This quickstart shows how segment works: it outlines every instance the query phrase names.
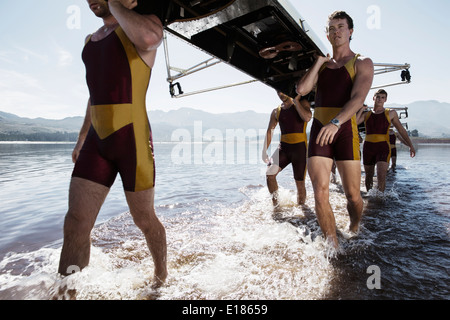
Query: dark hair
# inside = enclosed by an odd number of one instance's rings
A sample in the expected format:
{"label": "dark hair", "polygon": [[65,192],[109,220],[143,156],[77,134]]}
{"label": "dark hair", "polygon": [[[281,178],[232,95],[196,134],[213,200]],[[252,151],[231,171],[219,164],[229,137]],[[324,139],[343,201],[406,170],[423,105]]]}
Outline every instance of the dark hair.
{"label": "dark hair", "polygon": [[388,96],[388,93],[383,89],[381,89],[377,91],[374,96],[378,95],[379,94],[383,94],[387,96]]}
{"label": "dark hair", "polygon": [[[347,22],[349,29],[354,29],[354,23],[352,18],[344,11],[334,11],[328,18],[328,22],[335,19],[345,19]],[[352,37],[350,37],[350,40],[352,40]],[[328,26],[327,28],[327,33],[328,31]]]}

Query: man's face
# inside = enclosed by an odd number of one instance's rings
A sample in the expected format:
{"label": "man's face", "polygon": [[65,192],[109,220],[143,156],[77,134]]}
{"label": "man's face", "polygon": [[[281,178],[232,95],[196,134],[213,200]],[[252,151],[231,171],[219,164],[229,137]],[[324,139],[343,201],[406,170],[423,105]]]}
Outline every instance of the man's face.
{"label": "man's face", "polygon": [[383,106],[386,101],[387,101],[387,97],[386,94],[376,94],[374,97],[374,101],[376,106]]}
{"label": "man's face", "polygon": [[98,17],[102,18],[108,16],[110,13],[107,1],[103,0],[87,0],[87,2],[92,12]]}
{"label": "man's face", "polygon": [[278,92],[278,95],[281,101],[284,102],[288,101],[289,97],[283,93],[282,92]]}
{"label": "man's face", "polygon": [[328,31],[328,36],[327,34],[328,39],[333,46],[339,46],[341,45],[349,42],[351,37],[353,33],[353,29],[349,29],[347,20],[345,19],[334,19],[329,22],[329,24],[327,29]]}

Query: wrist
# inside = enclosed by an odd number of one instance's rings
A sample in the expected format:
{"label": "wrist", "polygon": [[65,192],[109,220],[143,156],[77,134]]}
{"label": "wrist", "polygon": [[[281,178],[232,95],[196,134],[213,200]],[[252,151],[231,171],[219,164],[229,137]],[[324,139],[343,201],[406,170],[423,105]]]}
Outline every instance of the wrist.
{"label": "wrist", "polygon": [[340,121],[338,119],[334,118],[329,122],[334,125],[339,129],[340,129],[341,125]]}

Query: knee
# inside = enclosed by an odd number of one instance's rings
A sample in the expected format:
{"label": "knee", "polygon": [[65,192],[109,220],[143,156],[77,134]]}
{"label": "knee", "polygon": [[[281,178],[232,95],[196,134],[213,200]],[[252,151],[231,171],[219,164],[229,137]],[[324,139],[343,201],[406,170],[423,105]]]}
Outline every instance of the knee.
{"label": "knee", "polygon": [[134,222],[135,224],[148,240],[150,236],[153,240],[160,238],[158,239],[165,239],[166,235],[165,228],[161,222],[157,218],[153,219],[149,218],[148,219],[144,218],[134,218]]}
{"label": "knee", "polygon": [[318,203],[328,203],[329,201],[329,189],[328,185],[322,184],[320,185],[315,185],[314,188],[314,193],[315,201]]}
{"label": "knee", "polygon": [[272,176],[276,177],[277,175],[281,170],[281,169],[277,164],[273,164],[269,166],[266,171],[266,176]]}
{"label": "knee", "polygon": [[152,212],[142,212],[137,214],[135,211],[132,215],[134,223],[144,234],[148,234],[154,232],[159,232],[160,230],[158,229],[164,229],[164,228],[159,220],[156,216],[155,211],[150,211]]}
{"label": "knee", "polygon": [[89,237],[93,227],[93,223],[85,218],[78,216],[76,213],[69,211],[66,216],[64,222],[64,235],[67,237]]}
{"label": "knee", "polygon": [[145,234],[149,232],[150,232],[150,224],[149,219],[145,219],[144,217],[133,217],[133,220],[136,226]]}
{"label": "knee", "polygon": [[267,174],[266,177],[267,182],[271,182],[272,183],[277,181],[276,179],[276,175],[273,175]]}
{"label": "knee", "polygon": [[346,193],[346,197],[349,204],[356,205],[363,201],[362,200],[361,194],[359,190],[355,191],[348,191],[350,192]]}

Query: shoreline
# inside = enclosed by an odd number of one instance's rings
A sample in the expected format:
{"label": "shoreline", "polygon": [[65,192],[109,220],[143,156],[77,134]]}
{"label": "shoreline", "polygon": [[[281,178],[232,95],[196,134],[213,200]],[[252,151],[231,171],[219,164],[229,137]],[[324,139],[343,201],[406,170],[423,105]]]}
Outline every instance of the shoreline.
{"label": "shoreline", "polygon": [[[417,137],[410,137],[412,142],[418,144],[450,144],[450,138],[437,138]],[[75,141],[4,141],[0,140],[0,144],[74,144],[77,142]],[[153,143],[159,144],[164,143],[162,144],[169,143],[181,143],[178,141],[153,141]],[[209,141],[201,141],[204,142],[211,142]]]}
{"label": "shoreline", "polygon": [[450,138],[434,138],[416,137],[410,137],[413,143],[420,144],[450,144]]}

